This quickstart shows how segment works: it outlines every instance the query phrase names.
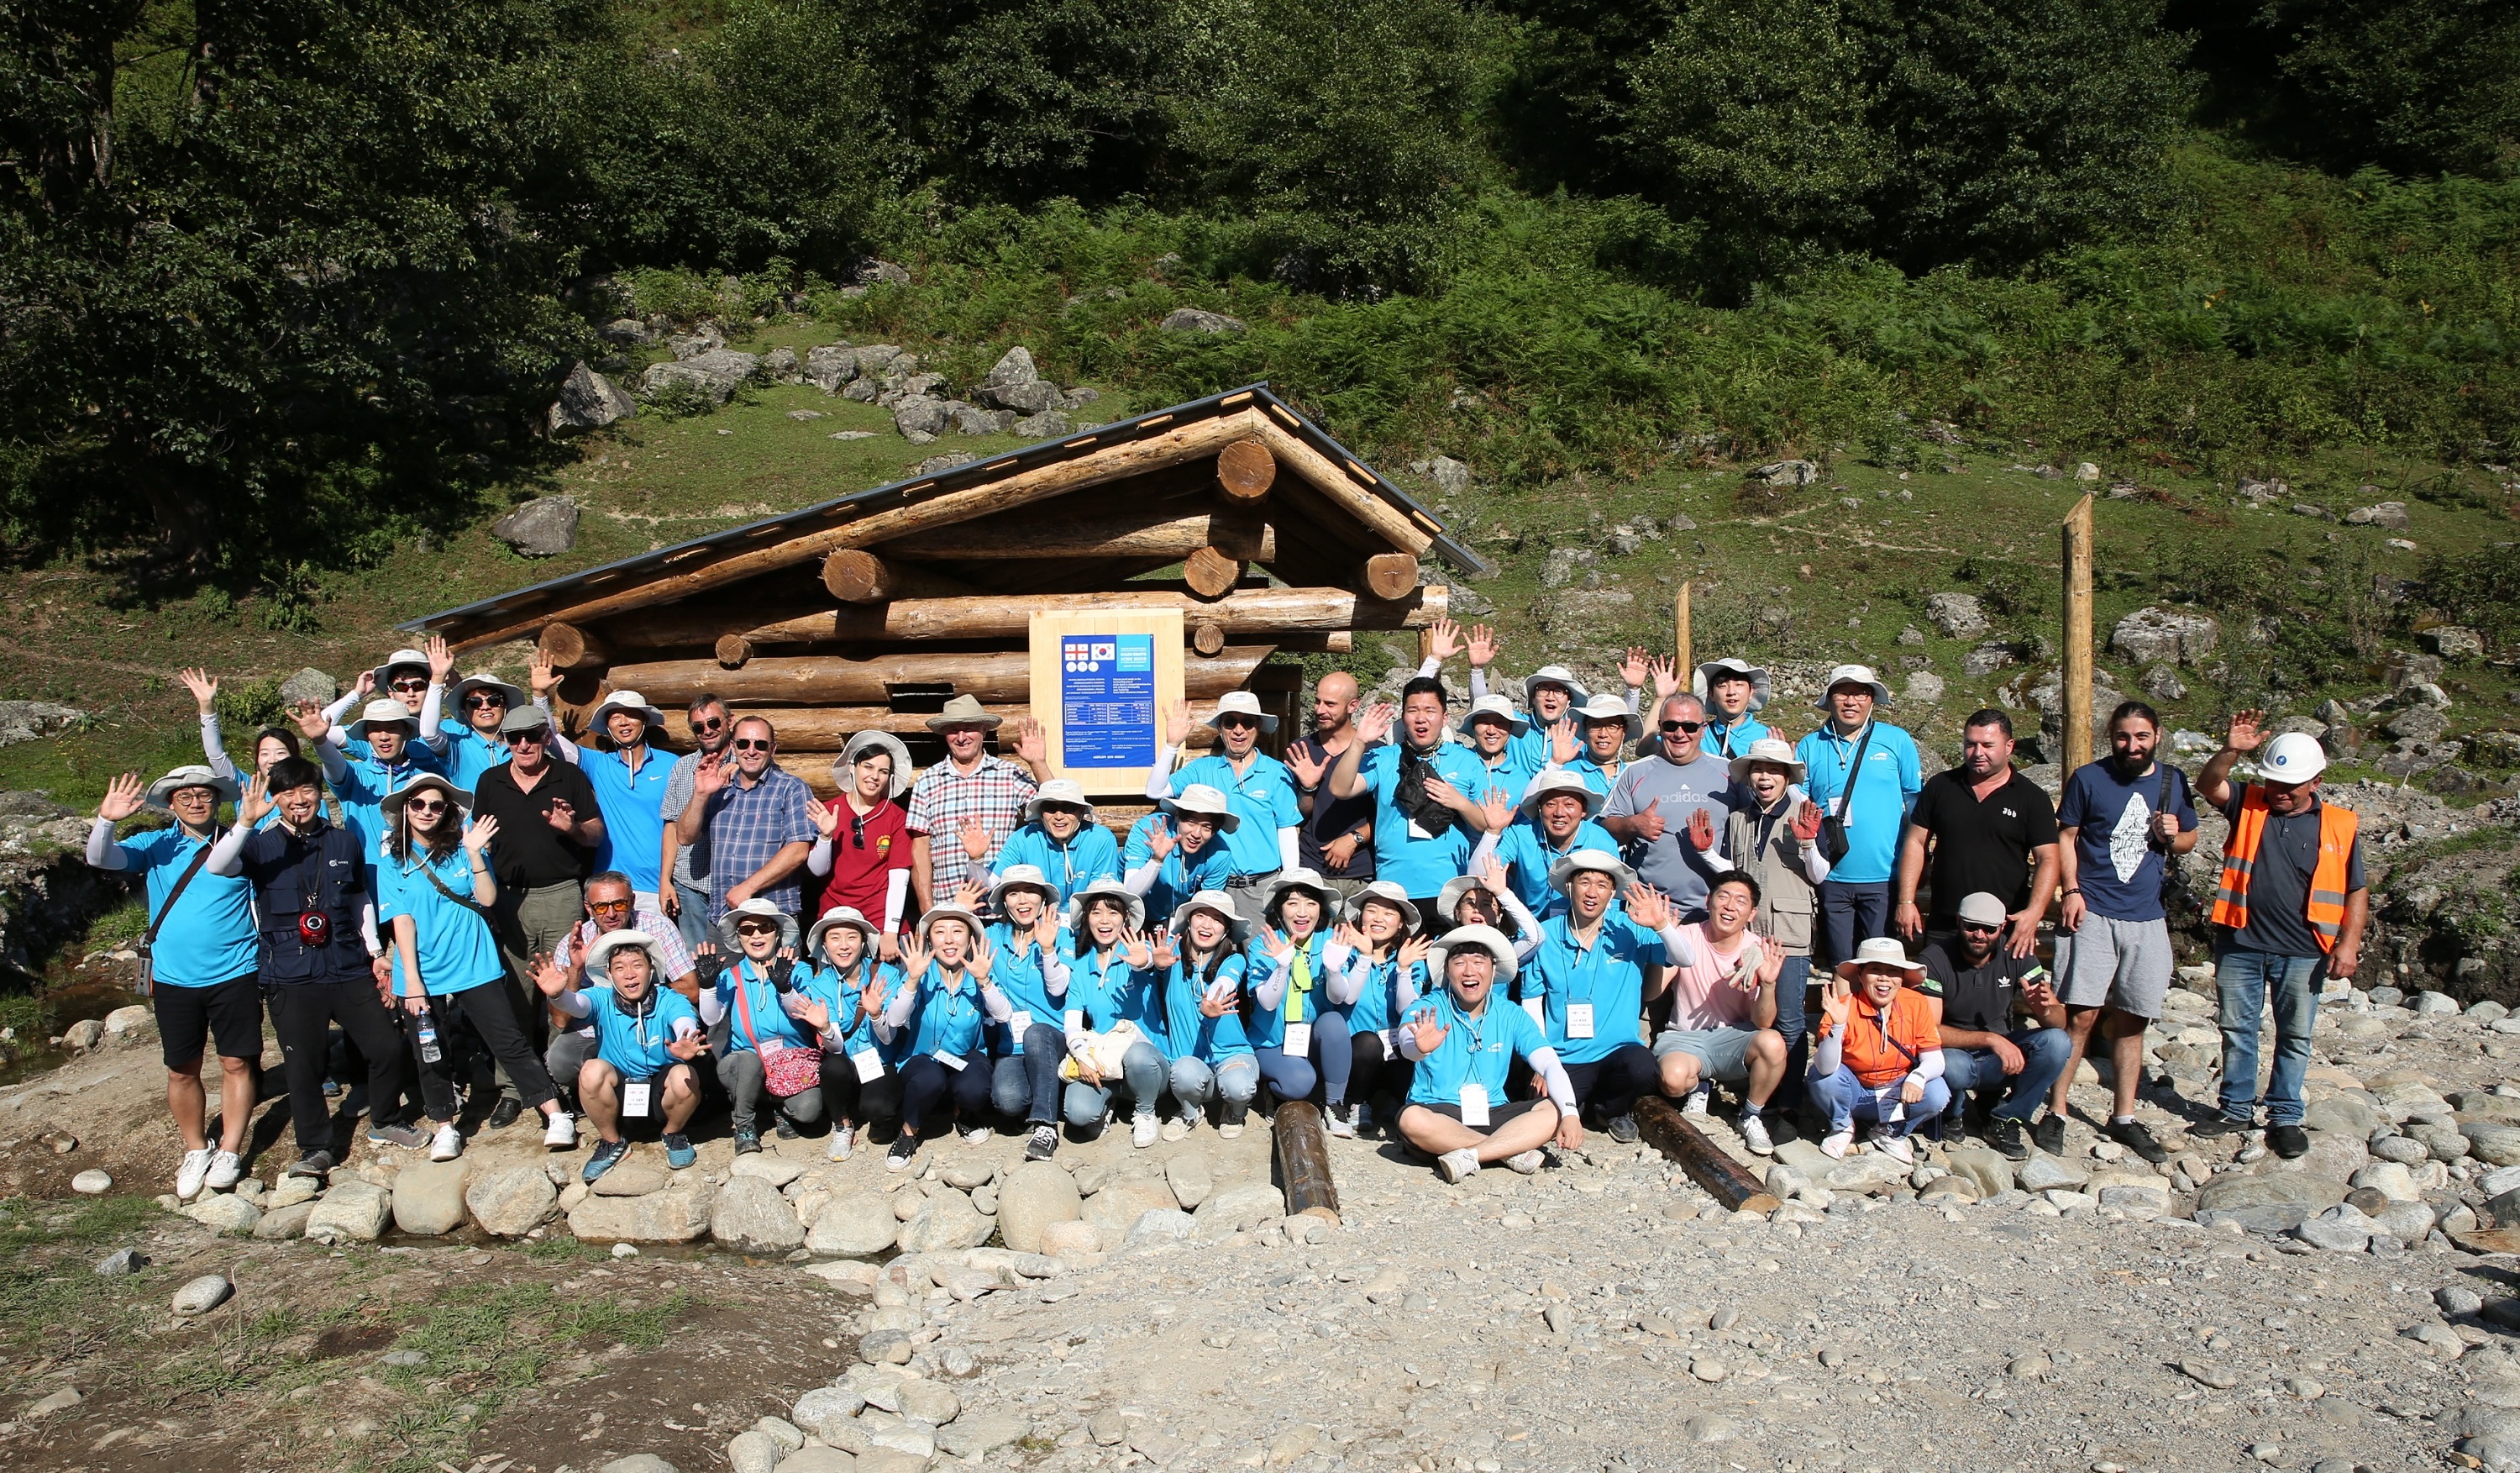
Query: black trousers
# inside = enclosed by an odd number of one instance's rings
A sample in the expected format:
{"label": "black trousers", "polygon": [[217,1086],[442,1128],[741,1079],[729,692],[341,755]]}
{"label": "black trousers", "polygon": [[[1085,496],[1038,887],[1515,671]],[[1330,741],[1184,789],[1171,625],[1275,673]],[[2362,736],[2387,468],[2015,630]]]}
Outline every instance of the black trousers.
{"label": "black trousers", "polygon": [[1579,1104],[1609,1118],[1630,1114],[1638,1098],[1658,1088],[1659,1072],[1651,1052],[1642,1043],[1623,1044],[1604,1059],[1585,1064],[1567,1063],[1563,1064]]}
{"label": "black trousers", "polygon": [[899,1118],[903,1109],[903,1075],[889,1070],[876,1080],[862,1082],[850,1058],[834,1050],[826,1050],[822,1060],[821,1084],[826,1111],[834,1124],[845,1122],[856,1124],[875,1120]]}
{"label": "black trousers", "polygon": [[1414,1081],[1415,1064],[1396,1054],[1386,1054],[1380,1034],[1369,1031],[1355,1031],[1350,1034],[1351,1073],[1348,1087],[1348,1099],[1366,1103],[1384,1096],[1404,1101]]}
{"label": "black trousers", "polygon": [[426,1113],[440,1124],[454,1121],[460,1109],[454,1079],[464,1065],[454,1025],[459,1018],[498,1065],[506,1080],[514,1084],[525,1109],[534,1110],[557,1097],[550,1077],[510,1005],[503,979],[428,999],[438,1029],[441,1058],[433,1064],[418,1056],[419,1018],[402,1005],[394,1009],[412,1042]]}
{"label": "black trousers", "polygon": [[292,1120],[301,1152],[332,1151],[332,1119],[323,1088],[329,1052],[331,1027],[337,1023],[367,1068],[372,1126],[400,1124],[395,1112],[406,1081],[404,1042],[370,979],[330,983],[286,983],[266,986],[267,1006],[276,1036],[282,1048]]}
{"label": "black trousers", "polygon": [[964,1056],[967,1066],[958,1071],[939,1061],[932,1053],[916,1055],[901,1066],[904,1099],[902,1118],[904,1128],[916,1135],[927,1136],[947,1128],[956,1112],[968,1123],[985,1126],[992,1118],[992,1073],[986,1054],[976,1049]]}

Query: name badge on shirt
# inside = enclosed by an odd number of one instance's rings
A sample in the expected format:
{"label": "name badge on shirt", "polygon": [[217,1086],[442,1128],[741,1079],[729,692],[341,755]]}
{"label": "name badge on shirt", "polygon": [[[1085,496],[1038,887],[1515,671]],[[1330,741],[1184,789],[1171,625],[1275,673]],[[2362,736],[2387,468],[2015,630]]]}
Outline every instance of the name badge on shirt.
{"label": "name badge on shirt", "polygon": [[646,1080],[624,1082],[621,1094],[621,1114],[626,1117],[645,1119],[651,1112],[652,1102],[652,1082]]}
{"label": "name badge on shirt", "polygon": [[939,1062],[957,1073],[961,1072],[968,1067],[968,1060],[951,1052],[941,1045],[931,1055]]}
{"label": "name badge on shirt", "polygon": [[1588,1039],[1595,1036],[1594,1004],[1587,1002],[1575,1002],[1569,1004],[1567,1011],[1567,1033],[1571,1039]]}
{"label": "name badge on shirt", "polygon": [[1289,1056],[1308,1055],[1312,1038],[1313,1024],[1308,1021],[1287,1022],[1284,1027],[1282,1052]]}
{"label": "name badge on shirt", "polygon": [[1011,1015],[1009,1025],[1012,1037],[1019,1043],[1032,1025],[1032,1016],[1029,1011],[1017,1010]]}
{"label": "name badge on shirt", "polygon": [[1535,1024],[1545,1028],[1544,1000],[1538,997],[1527,997],[1522,1000],[1520,1005]]}
{"label": "name badge on shirt", "polygon": [[1460,1092],[1460,1104],[1463,1126],[1476,1128],[1488,1128],[1491,1121],[1489,1096],[1483,1084],[1470,1082],[1462,1085]]}
{"label": "name badge on shirt", "polygon": [[883,1077],[884,1065],[879,1052],[876,1047],[868,1046],[849,1055],[860,1083],[871,1082]]}

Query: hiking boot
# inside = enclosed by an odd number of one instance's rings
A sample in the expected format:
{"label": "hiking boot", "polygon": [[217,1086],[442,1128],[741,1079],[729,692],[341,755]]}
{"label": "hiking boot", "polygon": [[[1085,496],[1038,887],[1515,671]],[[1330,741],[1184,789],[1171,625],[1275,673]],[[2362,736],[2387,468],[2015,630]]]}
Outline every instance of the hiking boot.
{"label": "hiking boot", "polygon": [[1610,1119],[1607,1125],[1607,1133],[1613,1141],[1623,1144],[1636,1143],[1640,1138],[1640,1130],[1632,1115],[1622,1114]]}
{"label": "hiking boot", "polygon": [[2271,1125],[2267,1131],[2266,1141],[2269,1148],[2278,1156],[2285,1159],[2296,1159],[2309,1152],[2310,1143],[2305,1129],[2297,1124]]}
{"label": "hiking boot", "polygon": [[739,1155],[758,1153],[762,1149],[757,1128],[750,1127],[737,1128],[733,1133],[735,1153]]}
{"label": "hiking boot", "polygon": [[1444,1153],[1437,1158],[1436,1170],[1447,1183],[1457,1183],[1479,1172],[1480,1164],[1475,1150],[1463,1148]]}
{"label": "hiking boot", "polygon": [[189,1202],[202,1191],[215,1152],[207,1147],[187,1151],[181,1159],[175,1184],[175,1195],[182,1201]]}
{"label": "hiking boot", "polygon": [[1053,1156],[1058,1144],[1058,1131],[1054,1126],[1046,1124],[1034,1127],[1025,1150],[1025,1160],[1030,1161],[1049,1161]]}
{"label": "hiking boot", "polygon": [[1738,1122],[1739,1133],[1746,1148],[1754,1154],[1765,1156],[1772,1155],[1775,1150],[1775,1144],[1760,1114],[1751,1113],[1742,1115]]}
{"label": "hiking boot", "polygon": [[487,1118],[486,1125],[489,1129],[502,1129],[515,1123],[524,1110],[518,1097],[503,1095],[495,1104]]}
{"label": "hiking boot", "polygon": [[328,1151],[316,1150],[305,1152],[288,1171],[287,1175],[321,1180],[326,1179],[337,1163]]}
{"label": "hiking boot", "polygon": [[2033,1126],[2031,1132],[2032,1141],[2039,1150],[2052,1156],[2061,1156],[2065,1148],[2065,1124],[2062,1117],[2052,1112]]}
{"label": "hiking boot", "polygon": [[2009,1118],[1998,1118],[1994,1123],[1989,1139],[1994,1148],[2007,1160],[2018,1162],[2028,1160],[2032,1153],[2025,1138],[2021,1121]]}
{"label": "hiking boot", "polygon": [[582,1181],[592,1184],[627,1155],[630,1147],[626,1139],[599,1141],[581,1174]]}
{"label": "hiking boot", "polygon": [[2131,1120],[2111,1123],[2105,1128],[2108,1137],[2124,1146],[2148,1164],[2160,1164],[2169,1160],[2168,1155],[2155,1140],[2148,1128],[2139,1122]]}
{"label": "hiking boot", "polygon": [[802,1134],[794,1123],[783,1116],[776,1123],[775,1133],[779,1139],[796,1139]]}
{"label": "hiking boot", "polygon": [[675,1170],[687,1169],[697,1162],[697,1151],[685,1132],[668,1132],[661,1137],[665,1148],[668,1168]]}
{"label": "hiking boot", "polygon": [[418,1149],[428,1142],[429,1137],[414,1127],[406,1124],[391,1125],[372,1125],[365,1137],[371,1144],[389,1145],[407,1149]]}

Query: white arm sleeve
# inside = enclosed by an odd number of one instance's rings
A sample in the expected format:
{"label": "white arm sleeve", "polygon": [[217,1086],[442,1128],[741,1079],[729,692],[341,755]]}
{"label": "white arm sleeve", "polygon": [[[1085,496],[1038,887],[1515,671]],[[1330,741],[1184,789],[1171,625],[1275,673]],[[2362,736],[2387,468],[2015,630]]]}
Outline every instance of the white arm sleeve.
{"label": "white arm sleeve", "polygon": [[1157,748],[1154,760],[1144,790],[1147,797],[1159,801],[1175,797],[1170,779],[1175,767],[1178,749],[1171,745],[1162,745]]}
{"label": "white arm sleeve", "polygon": [[1500,905],[1516,924],[1516,938],[1515,944],[1518,962],[1527,959],[1536,949],[1541,938],[1541,923],[1508,886],[1498,898]]}
{"label": "white arm sleeve", "polygon": [[373,957],[382,954],[384,950],[378,928],[377,912],[375,903],[372,899],[363,903],[361,914],[361,934],[369,954]]}
{"label": "white arm sleeve", "polygon": [[433,682],[428,687],[419,716],[421,733],[420,740],[433,752],[442,754],[446,751],[449,739],[442,729],[442,709],[444,689],[440,684]]}
{"label": "white arm sleeve", "polygon": [[1835,1074],[1842,1064],[1843,1033],[1839,1030],[1819,1040],[1813,1046],[1809,1073],[1811,1078],[1822,1079]]}
{"label": "white arm sleeve", "polygon": [[895,990],[895,994],[884,1009],[880,1021],[889,1028],[896,1030],[907,1024],[917,997],[920,983],[914,979],[905,978]]}
{"label": "white arm sleeve", "polygon": [[354,683],[351,688],[323,709],[323,713],[333,723],[336,740],[347,740],[341,732],[341,720],[361,700]]}
{"label": "white arm sleeve", "polygon": [[1286,960],[1273,960],[1273,969],[1269,978],[1252,989],[1254,999],[1262,1011],[1274,1011],[1280,1006],[1291,977],[1291,953]]}
{"label": "white arm sleeve", "polygon": [[1664,927],[1658,933],[1673,963],[1679,966],[1694,966],[1697,962],[1696,949],[1689,940],[1684,927],[1675,923]]}
{"label": "white arm sleeve", "polygon": [[577,745],[566,738],[561,729],[561,723],[555,718],[550,727],[550,746],[553,751],[573,765],[579,765],[580,751]]}
{"label": "white arm sleeve", "polygon": [[1483,832],[1462,869],[1462,873],[1469,875],[1480,875],[1489,861],[1495,857],[1498,844],[1498,835],[1495,831]]}
{"label": "white arm sleeve", "polygon": [[1013,1010],[1011,1000],[993,982],[983,982],[979,989],[980,999],[987,1016],[996,1021],[1005,1022],[1012,1018]]}
{"label": "white arm sleeve", "polygon": [[1299,867],[1301,862],[1299,840],[1299,828],[1295,826],[1286,826],[1278,829],[1279,846],[1282,868],[1291,870]]}
{"label": "white arm sleeve", "polygon": [[592,1011],[591,1001],[577,989],[572,987],[564,990],[556,996],[549,996],[545,1000],[563,1014],[574,1019],[584,1019],[590,1016]]}
{"label": "white arm sleeve", "polygon": [[729,1008],[724,983],[720,985],[701,989],[694,1005],[703,1024],[713,1028],[728,1015]]}
{"label": "white arm sleeve", "polygon": [[1916,1067],[1911,1073],[1909,1078],[1921,1082],[1944,1076],[1946,1064],[1944,1050],[1938,1047],[1925,1050],[1920,1053]]}
{"label": "white arm sleeve", "polygon": [[1817,886],[1826,881],[1833,865],[1824,855],[1820,845],[1816,842],[1804,845],[1804,872],[1813,885]]}
{"label": "white arm sleeve", "polygon": [[888,934],[898,931],[912,875],[908,869],[897,869],[892,872],[888,879],[884,917],[882,923],[884,932]]}
{"label": "white arm sleeve", "polygon": [[1071,978],[1070,970],[1055,949],[1043,952],[1042,971],[1046,992],[1055,999],[1063,999],[1067,991]]}
{"label": "white arm sleeve", "polygon": [[1132,895],[1143,896],[1149,891],[1161,869],[1162,860],[1150,860],[1127,872],[1123,879],[1124,888]]}
{"label": "white arm sleeve", "polygon": [[203,866],[206,872],[224,877],[234,877],[243,874],[242,851],[251,832],[247,825],[241,823],[234,826],[215,843]]}
{"label": "white arm sleeve", "polygon": [[1341,1008],[1352,1006],[1361,995],[1370,971],[1362,954],[1334,943],[1325,944],[1324,958],[1328,974],[1325,981],[1330,1003]]}
{"label": "white arm sleeve", "polygon": [[1546,1081],[1549,1095],[1562,1112],[1574,1112],[1579,1108],[1569,1076],[1552,1048],[1545,1046],[1528,1056],[1532,1069]]}
{"label": "white arm sleeve", "polygon": [[217,773],[233,781],[238,779],[239,775],[232,760],[225,752],[219,717],[213,713],[200,714],[199,719],[202,744],[206,763]]}
{"label": "white arm sleeve", "polygon": [[107,870],[122,870],[128,868],[127,857],[114,839],[115,821],[97,816],[93,821],[86,845],[85,859],[91,866]]}
{"label": "white arm sleeve", "polygon": [[330,741],[314,745],[326,779],[338,791],[346,779],[349,769],[340,745]]}
{"label": "white arm sleeve", "polygon": [[806,858],[807,870],[818,876],[828,876],[831,871],[832,862],[832,837],[824,834],[815,840]]}
{"label": "white arm sleeve", "polygon": [[1430,656],[1421,662],[1417,672],[1418,678],[1436,678],[1440,676],[1442,662]]}

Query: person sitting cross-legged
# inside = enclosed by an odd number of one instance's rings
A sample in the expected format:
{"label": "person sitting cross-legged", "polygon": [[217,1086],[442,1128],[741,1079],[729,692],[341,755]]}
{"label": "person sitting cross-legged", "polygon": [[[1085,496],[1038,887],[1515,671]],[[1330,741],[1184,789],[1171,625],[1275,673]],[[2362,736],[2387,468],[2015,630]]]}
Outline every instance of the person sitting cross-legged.
{"label": "person sitting cross-legged", "polygon": [[1820,1147],[1829,1158],[1843,1158],[1854,1145],[1854,1124],[1859,1118],[1874,1121],[1871,1144],[1901,1164],[1913,1164],[1910,1137],[1921,1123],[1940,1117],[1950,1100],[1944,1054],[1928,997],[1904,984],[1924,971],[1894,938],[1879,937],[1862,942],[1854,959],[1838,965],[1834,978],[1822,989],[1822,1018],[1810,1071],[1809,1091],[1816,1106],[1827,1114],[1830,1128]]}
{"label": "person sitting cross-legged", "polygon": [[578,1095],[582,1110],[596,1127],[600,1140],[581,1176],[593,1183],[627,1155],[629,1144],[620,1131],[624,1119],[651,1119],[661,1104],[664,1144],[669,1166],[679,1171],[698,1160],[685,1130],[700,1100],[693,1063],[706,1050],[698,1013],[680,993],[662,986],[652,938],[638,931],[616,931],[600,938],[587,959],[586,977],[606,979],[608,986],[583,990],[573,985],[564,955],[536,958],[533,975],[537,987],[564,1016],[596,1021],[598,1049],[579,1071]]}
{"label": "person sitting cross-legged", "polygon": [[[1442,990],[1417,1003],[1399,1032],[1402,1055],[1417,1066],[1408,1100],[1397,1122],[1403,1139],[1436,1158],[1438,1173],[1456,1183],[1486,1166],[1502,1163],[1521,1174],[1535,1174],[1545,1162],[1541,1148],[1552,1140],[1565,1150],[1581,1146],[1583,1136],[1573,1085],[1541,1030],[1525,1010],[1497,1000],[1497,989],[1512,980],[1516,966],[1512,945],[1490,926],[1455,928],[1430,952],[1430,967],[1445,983]],[[1508,1068],[1519,1057],[1546,1085],[1546,1096],[1509,1102],[1504,1098]]]}

